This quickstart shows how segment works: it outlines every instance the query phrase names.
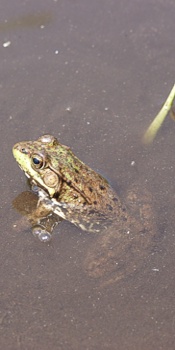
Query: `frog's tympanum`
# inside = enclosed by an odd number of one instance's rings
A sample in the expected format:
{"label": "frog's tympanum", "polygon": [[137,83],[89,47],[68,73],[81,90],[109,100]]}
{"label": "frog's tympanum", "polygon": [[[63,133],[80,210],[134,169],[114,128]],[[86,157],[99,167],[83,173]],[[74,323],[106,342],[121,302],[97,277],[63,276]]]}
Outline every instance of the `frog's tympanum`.
{"label": "frog's tympanum", "polygon": [[[68,220],[83,230],[98,233],[98,238],[95,245],[88,252],[85,259],[85,267],[91,277],[98,277],[108,274],[108,280],[116,280],[121,278],[124,273],[132,272],[137,268],[138,262],[148,253],[148,249],[155,233],[154,223],[151,206],[151,197],[150,193],[135,185],[127,192],[124,205],[118,196],[105,179],[86,165],[76,157],[69,147],[60,144],[56,138],[50,135],[45,135],[40,137],[37,141],[19,142],[13,148],[13,154],[20,167],[25,173],[29,180],[33,190],[37,193],[39,198],[36,210],[28,216],[33,228],[33,233],[38,236],[41,241],[49,241],[54,227],[59,222],[63,219]],[[125,258],[127,255],[127,262]]]}

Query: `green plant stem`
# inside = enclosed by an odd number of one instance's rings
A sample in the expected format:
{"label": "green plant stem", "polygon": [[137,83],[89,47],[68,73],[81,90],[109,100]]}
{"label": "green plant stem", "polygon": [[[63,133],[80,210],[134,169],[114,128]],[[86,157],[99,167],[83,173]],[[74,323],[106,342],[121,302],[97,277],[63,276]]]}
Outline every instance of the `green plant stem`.
{"label": "green plant stem", "polygon": [[154,119],[153,121],[148,128],[145,133],[142,140],[143,140],[143,143],[148,144],[150,144],[154,139],[164,120],[172,106],[175,96],[175,85],[174,85],[166,101],[161,109]]}

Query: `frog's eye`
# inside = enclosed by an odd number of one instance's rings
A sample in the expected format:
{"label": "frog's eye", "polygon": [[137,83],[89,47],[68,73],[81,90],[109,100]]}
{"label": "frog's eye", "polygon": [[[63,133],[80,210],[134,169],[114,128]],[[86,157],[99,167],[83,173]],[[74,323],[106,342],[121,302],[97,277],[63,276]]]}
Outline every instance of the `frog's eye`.
{"label": "frog's eye", "polygon": [[38,155],[39,154],[34,154],[34,156],[33,154],[31,158],[32,162],[32,167],[36,169],[40,169],[44,167],[45,163],[45,162],[42,156]]}

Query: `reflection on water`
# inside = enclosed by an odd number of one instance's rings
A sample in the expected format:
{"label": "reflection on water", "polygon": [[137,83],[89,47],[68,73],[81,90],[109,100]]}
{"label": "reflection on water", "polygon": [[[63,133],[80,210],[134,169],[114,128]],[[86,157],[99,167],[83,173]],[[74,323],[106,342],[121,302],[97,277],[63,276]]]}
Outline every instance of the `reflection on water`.
{"label": "reflection on water", "polygon": [[43,25],[43,26],[51,22],[53,17],[50,12],[43,12],[45,13],[35,14],[30,14],[22,16],[16,19],[8,19],[3,22],[4,23],[0,22],[0,32],[23,28],[28,27],[39,27]]}

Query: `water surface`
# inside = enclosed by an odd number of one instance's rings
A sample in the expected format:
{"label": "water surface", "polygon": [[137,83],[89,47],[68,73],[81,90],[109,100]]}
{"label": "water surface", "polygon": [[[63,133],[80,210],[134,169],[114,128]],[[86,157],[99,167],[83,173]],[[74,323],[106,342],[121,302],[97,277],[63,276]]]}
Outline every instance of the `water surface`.
{"label": "water surface", "polygon": [[[146,349],[175,349],[174,270],[174,202],[174,170],[175,124],[168,118],[152,146],[145,148],[141,143],[141,135],[162,105],[174,83],[174,17],[175,5],[173,1],[136,0],[132,1],[98,0],[53,1],[49,0],[42,2],[19,0],[9,3],[2,0],[0,6],[0,54],[1,162],[1,224],[0,249],[1,269],[0,292],[1,296],[0,319],[0,343],[2,349],[72,349],[101,350]],[[35,139],[46,133],[54,134],[63,143],[69,145],[82,160],[105,176],[121,195],[136,180],[140,180],[153,194],[154,215],[158,228],[156,246],[149,254],[138,271],[116,283],[104,286],[99,279],[89,278],[85,272],[83,263],[84,255],[96,241],[93,235],[82,232],[65,221],[59,226],[51,244],[42,244],[32,236],[30,229],[20,229],[19,222],[21,215],[13,209],[12,203],[21,192],[28,190],[25,178],[13,159],[11,149],[16,141]],[[135,167],[130,166],[134,160]]]}

